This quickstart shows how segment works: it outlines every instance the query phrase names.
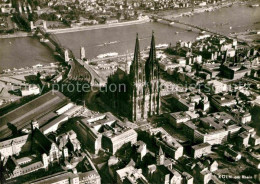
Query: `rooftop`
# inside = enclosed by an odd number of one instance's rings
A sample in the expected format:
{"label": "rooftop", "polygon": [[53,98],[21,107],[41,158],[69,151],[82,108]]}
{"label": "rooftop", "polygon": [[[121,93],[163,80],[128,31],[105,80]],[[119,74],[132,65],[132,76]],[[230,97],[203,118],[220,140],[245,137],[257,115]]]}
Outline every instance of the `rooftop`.
{"label": "rooftop", "polygon": [[208,147],[212,147],[211,146],[210,144],[206,142],[207,143],[203,143],[192,146],[192,149],[196,150],[201,149]]}
{"label": "rooftop", "polygon": [[180,119],[184,119],[189,118],[191,117],[187,114],[185,113],[187,112],[177,112],[173,113],[170,113],[170,116],[175,119],[177,120]]}
{"label": "rooftop", "polygon": [[0,117],[0,139],[2,139],[12,135],[12,130],[11,132],[10,126],[14,126],[19,130],[26,126],[30,124],[31,120],[40,118],[41,117],[59,108],[69,102],[69,99],[67,98],[61,93],[57,91],[49,91],[49,92],[37,98],[6,114]]}
{"label": "rooftop", "polygon": [[231,103],[231,101],[234,105],[236,103],[235,98],[233,96],[229,95],[223,95],[215,94],[217,95],[213,95],[212,98],[213,100],[217,102],[217,103],[221,105],[225,105],[225,103]]}
{"label": "rooftop", "polygon": [[126,124],[122,122],[117,118],[109,112],[110,113],[100,114],[96,115],[89,118],[86,118],[80,121],[96,134],[102,134],[107,137],[111,138],[115,138],[116,139],[121,137],[118,135],[122,135],[124,133],[130,133],[128,132],[136,133],[134,130],[129,128]]}
{"label": "rooftop", "polygon": [[159,139],[164,142],[169,146],[175,149],[179,149],[178,148],[183,146],[174,138],[169,134],[161,127],[157,128],[155,128],[150,130],[151,134],[157,135],[155,134],[161,133],[161,137],[160,135]]}

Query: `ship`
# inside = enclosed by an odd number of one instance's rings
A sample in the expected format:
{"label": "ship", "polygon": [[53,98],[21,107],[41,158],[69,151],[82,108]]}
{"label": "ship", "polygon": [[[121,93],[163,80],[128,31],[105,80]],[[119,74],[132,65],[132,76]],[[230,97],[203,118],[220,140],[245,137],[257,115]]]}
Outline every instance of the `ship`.
{"label": "ship", "polygon": [[259,4],[253,4],[251,5],[249,6],[251,7],[259,7]]}
{"label": "ship", "polygon": [[161,49],[166,48],[170,45],[167,44],[159,44],[155,46],[157,49]]}
{"label": "ship", "polygon": [[104,46],[112,44],[118,43],[118,41],[112,41],[110,42],[106,42],[103,44]]}
{"label": "ship", "polygon": [[[170,45],[165,43],[163,44],[159,44],[155,45],[155,48],[158,49],[163,49],[168,47]],[[150,49],[150,46],[148,46],[147,49]]]}
{"label": "ship", "polygon": [[113,57],[118,56],[118,53],[114,52],[110,52],[112,53],[101,54],[96,57],[99,59],[100,59],[108,57]]}
{"label": "ship", "polygon": [[40,42],[45,43],[50,41],[47,39],[42,38],[41,37]]}

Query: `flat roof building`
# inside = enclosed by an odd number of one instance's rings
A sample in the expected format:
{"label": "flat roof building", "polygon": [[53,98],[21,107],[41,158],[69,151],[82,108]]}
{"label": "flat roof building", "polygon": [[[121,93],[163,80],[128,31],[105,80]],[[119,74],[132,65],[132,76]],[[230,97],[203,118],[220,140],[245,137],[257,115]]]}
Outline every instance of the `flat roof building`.
{"label": "flat roof building", "polygon": [[190,121],[183,123],[183,128],[185,133],[186,131],[186,136],[190,138],[193,142],[198,143],[203,143],[207,142],[212,145],[216,144],[220,144],[227,141],[228,137],[231,138],[238,134],[239,131],[241,127],[237,125],[237,124],[230,115],[224,112],[216,112],[218,113],[213,113],[201,118],[195,122]]}
{"label": "flat roof building", "polygon": [[145,177],[143,176],[142,171],[141,169],[137,169],[132,166],[126,166],[126,167],[116,171],[117,175],[117,182],[118,184],[129,183],[140,183],[147,184],[149,183]]}
{"label": "flat roof building", "polygon": [[91,144],[90,146],[95,153],[96,153],[102,148],[106,149],[113,154],[124,144],[129,142],[133,144],[137,142],[137,133],[132,129],[128,127],[122,122],[117,118],[110,113],[104,113],[106,114],[101,114],[88,118],[86,118],[80,121],[81,125],[78,126],[84,127],[84,130],[80,131],[88,138],[88,142]]}
{"label": "flat roof building", "polygon": [[193,157],[196,158],[198,158],[204,155],[206,155],[210,153],[211,151],[211,146],[210,144],[206,142],[207,143],[203,143],[192,146]]}
{"label": "flat roof building", "polygon": [[218,95],[213,95],[211,98],[211,102],[213,105],[214,106],[219,110],[222,110],[223,107],[228,106],[235,105],[237,103],[234,97],[229,95],[224,95],[218,94],[220,95],[216,94]]}

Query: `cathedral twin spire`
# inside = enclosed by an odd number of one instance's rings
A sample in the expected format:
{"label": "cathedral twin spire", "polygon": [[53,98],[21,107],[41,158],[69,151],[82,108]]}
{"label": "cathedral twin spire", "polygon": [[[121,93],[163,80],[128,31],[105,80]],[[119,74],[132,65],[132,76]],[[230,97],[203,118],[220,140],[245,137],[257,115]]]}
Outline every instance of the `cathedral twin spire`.
{"label": "cathedral twin spire", "polygon": [[138,66],[140,62],[141,59],[140,50],[139,42],[138,33],[136,35],[136,41],[134,53],[134,56],[130,71],[130,74],[132,74],[133,79],[136,80],[138,76]]}
{"label": "cathedral twin spire", "polygon": [[134,57],[130,69],[130,80],[131,88],[132,116],[132,120],[134,121],[142,119],[145,119],[150,116],[155,114],[159,114],[160,104],[160,96],[159,83],[160,85],[159,76],[159,66],[156,57],[155,42],[154,33],[153,31],[151,42],[150,51],[148,59],[144,62],[141,61],[140,49],[138,35],[137,33],[135,46]]}
{"label": "cathedral twin spire", "polygon": [[[158,71],[156,60],[156,56],[155,43],[154,32],[152,32],[152,36],[150,48],[150,51],[148,59],[146,63],[146,75],[147,81],[151,81],[152,80],[156,77],[159,77],[157,76],[156,76]],[[156,70],[157,72],[155,72]]]}
{"label": "cathedral twin spire", "polygon": [[[152,33],[152,37],[151,42],[149,55],[148,59],[145,64],[145,73],[147,81],[154,79],[154,77],[158,77],[153,75],[155,74],[154,72],[156,65],[155,67],[156,58],[155,41],[154,34],[154,30]],[[132,61],[131,70],[133,71],[131,71],[134,78],[135,79],[139,78],[138,77],[138,71],[139,65],[141,61],[140,48],[138,34],[137,32],[136,36],[136,40],[134,54],[133,63]]]}
{"label": "cathedral twin spire", "polygon": [[151,62],[155,61],[156,60],[156,56],[155,43],[154,32],[152,32],[152,37],[151,41],[150,50],[148,61]]}
{"label": "cathedral twin spire", "polygon": [[[140,47],[139,42],[138,35],[137,33],[134,52],[134,56],[132,62],[130,66],[130,72],[127,70],[125,78],[123,80],[116,76],[115,80],[120,80],[116,82],[123,82],[128,84],[126,93],[118,93],[110,95],[113,99],[109,99],[116,108],[128,117],[134,122],[144,120],[153,115],[158,115],[160,112],[160,90],[159,86],[160,82],[159,75],[159,66],[156,57],[155,43],[154,34],[152,34],[151,45],[149,56],[145,63],[141,58]],[[122,95],[119,98],[118,94]],[[113,80],[113,78],[110,79]]]}

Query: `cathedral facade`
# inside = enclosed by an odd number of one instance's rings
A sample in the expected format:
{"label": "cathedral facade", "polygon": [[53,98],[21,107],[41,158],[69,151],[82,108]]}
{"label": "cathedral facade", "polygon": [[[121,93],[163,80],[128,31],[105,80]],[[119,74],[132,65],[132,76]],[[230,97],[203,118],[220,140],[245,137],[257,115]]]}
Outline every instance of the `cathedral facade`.
{"label": "cathedral facade", "polygon": [[[155,42],[154,33],[152,36],[149,56],[147,60],[142,60],[141,56],[138,36],[137,34],[134,55],[134,57],[130,66],[130,70],[126,69],[124,71],[119,68],[113,75],[108,78],[108,86],[112,84],[117,84],[118,87],[116,92],[108,92],[107,98],[110,103],[116,110],[118,114],[124,115],[134,122],[143,120],[151,116],[160,114],[160,85],[159,64],[156,58]],[[120,89],[120,85],[122,88],[122,84],[125,84],[125,90]]]}

